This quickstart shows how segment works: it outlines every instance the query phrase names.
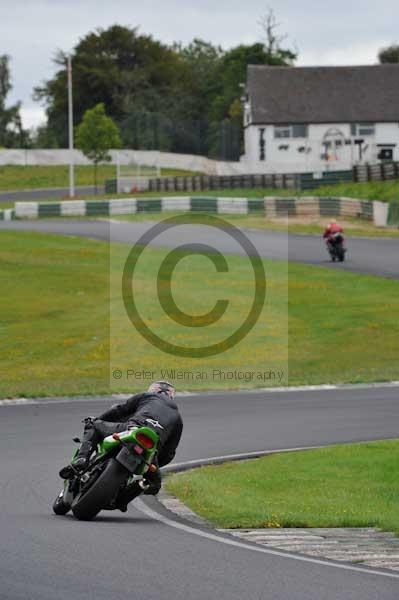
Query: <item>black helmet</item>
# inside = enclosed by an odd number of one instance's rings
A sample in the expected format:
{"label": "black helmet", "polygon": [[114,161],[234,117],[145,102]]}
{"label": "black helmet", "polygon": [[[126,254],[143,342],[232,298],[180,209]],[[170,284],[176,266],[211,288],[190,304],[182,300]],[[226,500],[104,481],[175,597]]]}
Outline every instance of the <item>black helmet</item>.
{"label": "black helmet", "polygon": [[175,393],[175,389],[173,385],[167,381],[156,381],[152,383],[151,383],[148,389],[148,392],[157,393],[165,393],[172,399],[174,399]]}

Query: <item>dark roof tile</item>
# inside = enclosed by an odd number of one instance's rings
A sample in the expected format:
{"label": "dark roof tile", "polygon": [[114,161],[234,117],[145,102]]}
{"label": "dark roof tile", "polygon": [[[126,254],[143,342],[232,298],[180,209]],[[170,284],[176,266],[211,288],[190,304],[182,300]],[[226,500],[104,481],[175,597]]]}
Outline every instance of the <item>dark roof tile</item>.
{"label": "dark roof tile", "polygon": [[280,67],[249,65],[247,75],[247,89],[251,102],[253,123],[335,123],[358,122],[386,122],[399,121],[399,65],[394,64],[386,65],[343,67]]}

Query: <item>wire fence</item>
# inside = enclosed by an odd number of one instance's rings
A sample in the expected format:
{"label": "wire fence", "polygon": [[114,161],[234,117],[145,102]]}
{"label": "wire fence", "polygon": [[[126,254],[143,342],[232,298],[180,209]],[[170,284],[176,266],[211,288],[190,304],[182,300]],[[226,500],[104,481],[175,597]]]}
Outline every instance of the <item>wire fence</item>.
{"label": "wire fence", "polygon": [[167,177],[120,177],[119,183],[114,179],[105,181],[105,193],[148,191],[153,192],[172,192],[218,190],[231,189],[252,189],[256,188],[267,189],[313,190],[325,185],[333,185],[343,183],[391,180],[399,177],[399,163],[382,163],[377,165],[359,165],[350,170],[344,171],[329,171],[319,174],[308,173],[292,174],[256,174],[217,176],[200,175]]}
{"label": "wire fence", "polygon": [[173,120],[160,113],[150,112],[135,112],[117,123],[120,129],[124,147],[139,150],[156,150],[166,152],[200,155],[224,161],[237,161],[243,151],[243,136],[241,123],[228,119],[219,122],[202,120]]}

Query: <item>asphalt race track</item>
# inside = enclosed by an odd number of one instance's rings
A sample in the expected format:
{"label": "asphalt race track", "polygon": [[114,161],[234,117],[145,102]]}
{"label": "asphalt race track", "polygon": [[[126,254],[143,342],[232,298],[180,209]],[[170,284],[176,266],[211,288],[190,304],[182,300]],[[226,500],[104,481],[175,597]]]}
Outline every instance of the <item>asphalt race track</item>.
{"label": "asphalt race track", "polygon": [[[348,259],[343,263],[331,263],[321,238],[313,235],[287,235],[283,233],[243,229],[245,234],[255,246],[260,255],[268,258],[287,260],[331,268],[384,276],[391,278],[399,278],[399,239],[363,238],[351,238],[348,242]],[[110,224],[104,220],[88,220],[58,219],[56,220],[18,221],[0,222],[0,230],[19,230],[47,232],[88,237],[104,240],[134,244],[155,223],[147,222],[114,222]],[[227,236],[223,237],[214,229],[197,225],[195,229],[195,238],[203,243],[216,247],[223,252],[235,254],[243,253],[236,243]],[[153,245],[176,248],[176,234],[173,229],[154,240]],[[178,243],[189,243],[193,241],[194,226],[179,226]]]}
{"label": "asphalt race track", "polygon": [[[215,597],[219,600],[265,599],[294,600],[397,600],[399,591],[399,579],[388,577],[386,571],[370,573],[366,568],[355,571],[256,552],[250,549],[234,547],[175,528],[149,517],[132,505],[126,515],[116,512],[104,512],[93,522],[78,522],[70,516],[57,517],[51,513],[51,504],[60,487],[57,471],[71,453],[71,437],[79,432],[81,419],[89,414],[97,414],[109,404],[102,398],[79,402],[69,401],[0,407],[0,472],[1,482],[0,505],[0,600],[124,600],[128,597],[141,600],[208,600]],[[287,392],[260,392],[190,396],[178,399],[186,426],[176,460],[181,461],[242,452],[391,437],[396,436],[399,411],[398,388],[381,387],[372,389],[360,388],[327,391]],[[157,501],[151,498],[145,503],[158,513]]]}
{"label": "asphalt race track", "polygon": [[[69,187],[56,188],[44,188],[32,190],[24,190],[6,191],[0,192],[0,208],[1,206],[1,202],[28,201],[33,201],[45,199],[52,199],[56,198],[61,199],[69,197]],[[77,196],[94,194],[95,190],[94,186],[75,186],[75,192]],[[98,186],[99,191],[102,186]]]}

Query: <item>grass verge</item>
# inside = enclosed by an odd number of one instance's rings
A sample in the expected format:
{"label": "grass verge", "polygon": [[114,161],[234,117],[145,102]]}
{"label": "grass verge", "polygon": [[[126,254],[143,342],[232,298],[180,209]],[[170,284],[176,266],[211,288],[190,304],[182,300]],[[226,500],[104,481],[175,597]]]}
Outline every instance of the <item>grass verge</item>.
{"label": "grass verge", "polygon": [[[120,297],[120,269],[111,270],[111,289],[109,285],[109,245],[100,241],[35,233],[2,231],[0,237],[1,286],[0,309],[1,360],[4,374],[0,382],[0,397],[102,393],[140,389],[147,383],[141,379],[124,377],[110,385],[110,372],[116,368],[158,369],[184,369],[207,374],[203,379],[176,378],[178,389],[250,388],[277,385],[279,381],[214,379],[213,369],[252,371],[272,367],[286,370],[288,360],[290,385],[331,382],[359,382],[398,379],[399,333],[399,281],[295,264],[278,262],[264,261],[268,284],[267,302],[257,325],[240,344],[216,357],[189,359],[166,355],[145,341],[129,324]],[[177,305],[188,313],[203,314],[213,307],[218,298],[230,298],[232,310],[214,331],[195,327],[199,345],[227,332],[248,313],[248,299],[253,298],[248,264],[243,257],[229,256],[229,274],[218,274],[207,258],[193,256],[181,261],[175,271],[172,289]],[[167,250],[146,249],[144,262],[137,270],[136,288],[143,294],[138,303],[143,314],[162,336],[182,344],[192,335],[191,329],[166,320],[156,300],[156,274]],[[112,244],[112,261],[123,265],[128,246]],[[110,337],[110,302],[112,320]]]}
{"label": "grass verge", "polygon": [[[59,187],[68,187],[69,183],[69,169],[68,165],[55,165],[51,166],[29,165],[6,165],[0,167],[0,191],[27,189]],[[76,186],[94,185],[94,170],[92,165],[75,165],[75,182]],[[98,182],[99,186],[103,184],[106,179],[111,179],[116,177],[116,169],[115,165],[98,165]],[[161,175],[166,176],[193,175],[193,173],[187,171],[176,169],[161,169]]]}
{"label": "grass verge", "polygon": [[345,197],[368,200],[377,200],[390,202],[399,200],[399,179],[384,181],[373,181],[365,183],[359,183],[351,182],[343,183],[327,186],[322,186],[304,195],[327,196],[338,196]]}
{"label": "grass verge", "polygon": [[244,462],[204,467],[168,477],[166,484],[167,491],[177,496],[194,511],[219,527],[230,528],[307,527],[377,527],[399,533],[399,481],[397,475],[397,467],[399,452],[399,440],[337,446],[302,452],[279,454]]}
{"label": "grass verge", "polygon": [[[218,216],[238,227],[245,229],[256,229],[264,231],[281,231],[296,234],[308,234],[321,236],[327,223],[331,221],[334,217],[315,218],[300,218],[290,217],[289,219],[279,218],[272,219],[264,217],[260,215],[244,215],[224,214]],[[348,237],[383,237],[388,238],[399,237],[399,228],[392,228],[385,229],[374,226],[372,223],[359,218],[342,218],[336,215],[336,219],[343,227]],[[166,218],[180,214],[176,212],[168,211],[157,213],[137,213],[129,215],[116,215],[110,218],[122,221],[151,221],[158,222]]]}

